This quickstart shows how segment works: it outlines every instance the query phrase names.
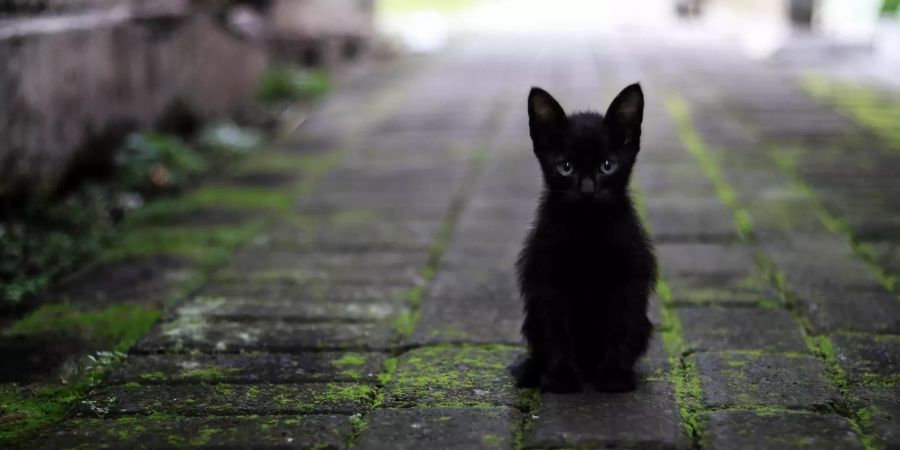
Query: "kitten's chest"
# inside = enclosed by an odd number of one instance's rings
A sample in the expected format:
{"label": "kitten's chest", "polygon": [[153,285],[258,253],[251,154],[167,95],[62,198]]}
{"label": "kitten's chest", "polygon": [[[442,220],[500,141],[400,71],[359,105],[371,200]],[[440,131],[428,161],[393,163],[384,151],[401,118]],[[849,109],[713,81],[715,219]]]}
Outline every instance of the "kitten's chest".
{"label": "kitten's chest", "polygon": [[575,289],[590,287],[618,285],[627,281],[630,267],[634,267],[642,255],[638,240],[633,237],[638,234],[637,230],[624,229],[630,224],[616,224],[620,226],[569,227],[549,226],[543,230],[539,229],[534,243],[542,248],[535,255],[543,260],[542,265],[550,280],[561,286],[571,286]]}

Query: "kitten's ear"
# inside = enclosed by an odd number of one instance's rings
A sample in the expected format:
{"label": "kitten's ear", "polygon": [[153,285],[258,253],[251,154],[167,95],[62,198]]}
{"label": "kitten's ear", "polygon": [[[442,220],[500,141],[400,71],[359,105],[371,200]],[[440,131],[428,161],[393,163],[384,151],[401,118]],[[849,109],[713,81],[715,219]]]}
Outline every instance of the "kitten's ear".
{"label": "kitten's ear", "polygon": [[605,117],[605,123],[614,128],[619,136],[625,140],[625,143],[636,142],[640,136],[644,105],[643,93],[639,84],[635,83],[623,89],[610,104]]}
{"label": "kitten's ear", "polygon": [[541,140],[561,134],[567,125],[568,120],[564,111],[557,101],[548,93],[542,89],[537,87],[532,87],[528,97],[528,109],[530,134],[533,141]]}

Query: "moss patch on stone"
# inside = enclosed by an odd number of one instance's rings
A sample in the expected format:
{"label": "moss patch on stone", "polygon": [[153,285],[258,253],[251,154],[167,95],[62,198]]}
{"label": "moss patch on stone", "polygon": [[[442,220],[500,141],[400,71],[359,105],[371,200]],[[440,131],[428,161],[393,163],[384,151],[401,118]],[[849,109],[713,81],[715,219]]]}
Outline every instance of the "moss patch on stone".
{"label": "moss patch on stone", "polygon": [[519,347],[503,345],[435,345],[412,350],[399,357],[397,370],[385,389],[384,404],[389,407],[466,407],[507,405],[515,406],[517,394],[506,368],[523,351]]}
{"label": "moss patch on stone", "polygon": [[702,139],[692,125],[690,106],[683,98],[670,92],[664,99],[665,105],[676,124],[679,137],[686,150],[692,155],[701,167],[707,177],[713,184],[720,201],[732,210],[736,228],[742,239],[747,239],[752,233],[753,226],[751,217],[748,211],[738,204],[737,196],[731,185],[726,182],[718,164]]}
{"label": "moss patch on stone", "polygon": [[832,105],[839,111],[855,120],[893,146],[895,150],[900,150],[900,129],[897,125],[900,121],[900,97],[883,92],[871,87],[848,82],[839,81],[816,75],[806,75],[801,80],[801,86],[814,97],[820,100]]}
{"label": "moss patch on stone", "polygon": [[103,348],[124,352],[138,339],[145,334],[160,316],[160,311],[155,308],[138,305],[114,305],[101,310],[91,311],[84,311],[67,304],[50,304],[42,306],[11,326],[6,333],[12,335],[37,335],[41,334],[64,335],[87,340]]}
{"label": "moss patch on stone", "polygon": [[855,253],[866,265],[885,287],[896,295],[900,295],[900,285],[897,274],[892,273],[880,264],[877,255],[872,252],[871,248],[859,242],[850,226],[841,218],[830,213],[817,193],[798,173],[797,163],[792,156],[792,152],[781,148],[771,147],[769,151],[770,156],[776,163],[791,179],[795,187],[809,202],[814,213],[818,216],[822,223],[828,230],[843,236]]}
{"label": "moss patch on stone", "polygon": [[103,256],[105,260],[116,260],[138,256],[161,254],[168,254],[186,256],[205,266],[219,264],[233,252],[235,248],[249,239],[259,231],[263,224],[259,220],[244,225],[235,227],[193,228],[173,227],[146,227],[136,229],[125,234],[114,247],[110,248]]}

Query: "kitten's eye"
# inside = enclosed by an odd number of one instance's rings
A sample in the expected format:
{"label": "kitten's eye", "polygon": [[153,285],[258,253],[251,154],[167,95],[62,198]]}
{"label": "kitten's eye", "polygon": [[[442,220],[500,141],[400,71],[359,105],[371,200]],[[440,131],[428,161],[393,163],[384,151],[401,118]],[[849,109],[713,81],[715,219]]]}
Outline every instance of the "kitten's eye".
{"label": "kitten's eye", "polygon": [[600,167],[601,173],[608,175],[616,171],[618,164],[614,161],[608,160],[604,160]]}
{"label": "kitten's eye", "polygon": [[564,176],[568,176],[572,174],[574,169],[573,165],[569,162],[567,161],[563,161],[565,162],[562,162],[557,165],[557,169],[560,174]]}

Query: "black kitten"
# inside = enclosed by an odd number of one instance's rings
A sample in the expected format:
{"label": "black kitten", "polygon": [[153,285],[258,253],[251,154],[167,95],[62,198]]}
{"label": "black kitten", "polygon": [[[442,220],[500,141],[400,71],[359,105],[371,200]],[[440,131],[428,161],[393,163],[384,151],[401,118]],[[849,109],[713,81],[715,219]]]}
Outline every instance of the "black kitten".
{"label": "black kitten", "polygon": [[613,392],[633,390],[636,386],[634,363],[645,352],[652,329],[646,313],[648,300],[656,282],[656,267],[652,247],[635,211],[628,192],[628,182],[639,148],[643,110],[643,92],[637,83],[625,88],[612,102],[605,117],[591,111],[568,116],[551,95],[539,88],[532,88],[528,100],[529,127],[535,154],[541,166],[545,185],[534,224],[517,263],[518,275],[526,316],[522,330],[529,346],[529,358],[512,370],[520,387],[537,387],[554,392],[573,392],[581,390],[582,380],[591,383],[597,390]]}

